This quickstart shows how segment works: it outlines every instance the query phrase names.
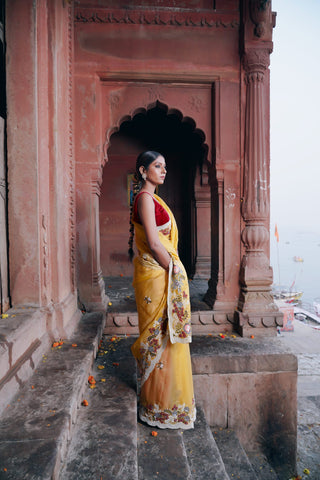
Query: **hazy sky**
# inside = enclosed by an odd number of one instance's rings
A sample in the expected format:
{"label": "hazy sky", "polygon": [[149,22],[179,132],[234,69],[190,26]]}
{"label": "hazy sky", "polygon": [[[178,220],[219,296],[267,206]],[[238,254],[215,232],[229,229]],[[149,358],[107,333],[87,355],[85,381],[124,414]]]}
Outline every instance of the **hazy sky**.
{"label": "hazy sky", "polygon": [[274,223],[277,222],[279,226],[296,226],[320,231],[320,59],[320,0],[272,0],[272,10],[277,12],[276,27],[273,32],[274,50],[271,56],[271,232],[274,228]]}

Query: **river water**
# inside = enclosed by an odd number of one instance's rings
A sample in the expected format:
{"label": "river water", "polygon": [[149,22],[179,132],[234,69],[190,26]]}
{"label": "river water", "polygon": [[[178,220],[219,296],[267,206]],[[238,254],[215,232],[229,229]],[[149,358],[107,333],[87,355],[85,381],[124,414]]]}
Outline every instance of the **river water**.
{"label": "river water", "polygon": [[[279,244],[277,241],[273,231],[271,231],[270,238],[270,259],[273,270],[274,284],[277,285],[281,284],[289,288],[293,285],[293,289],[303,291],[302,303],[307,305],[312,304],[315,299],[320,299],[320,231],[313,230],[301,229],[294,227],[284,227],[282,228],[278,226],[279,238]],[[294,262],[294,256],[302,257],[303,262]]]}

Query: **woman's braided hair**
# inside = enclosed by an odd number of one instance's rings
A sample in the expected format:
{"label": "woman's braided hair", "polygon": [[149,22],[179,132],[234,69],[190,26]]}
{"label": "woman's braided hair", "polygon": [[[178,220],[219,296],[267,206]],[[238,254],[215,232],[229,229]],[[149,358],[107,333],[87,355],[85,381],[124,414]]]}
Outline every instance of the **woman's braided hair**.
{"label": "woman's braided hair", "polygon": [[136,196],[141,189],[144,181],[140,172],[139,169],[142,165],[146,169],[148,169],[149,165],[161,155],[159,152],[153,151],[146,151],[138,155],[136,162],[136,167],[134,176],[133,181],[133,198],[130,207],[130,219],[129,224],[130,222],[129,233],[130,231],[128,245],[129,245],[128,254],[131,261],[132,261],[134,254],[133,248],[134,230],[134,226],[132,222],[132,218],[135,200]]}

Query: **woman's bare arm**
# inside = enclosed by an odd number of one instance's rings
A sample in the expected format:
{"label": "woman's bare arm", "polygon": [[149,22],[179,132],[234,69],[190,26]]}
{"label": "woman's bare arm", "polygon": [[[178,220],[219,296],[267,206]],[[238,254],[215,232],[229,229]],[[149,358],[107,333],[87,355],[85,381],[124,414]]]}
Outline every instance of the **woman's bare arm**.
{"label": "woman's bare arm", "polygon": [[169,269],[169,265],[171,258],[169,254],[165,248],[162,244],[159,239],[156,223],[155,216],[155,207],[153,199],[149,194],[144,194],[139,196],[137,206],[140,220],[144,228],[148,245],[154,257],[163,268],[167,270]]}

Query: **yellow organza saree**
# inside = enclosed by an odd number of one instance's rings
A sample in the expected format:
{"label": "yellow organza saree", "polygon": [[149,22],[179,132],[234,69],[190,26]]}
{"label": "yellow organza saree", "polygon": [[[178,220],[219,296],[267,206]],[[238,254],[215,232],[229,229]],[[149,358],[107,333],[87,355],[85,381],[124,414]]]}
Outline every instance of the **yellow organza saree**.
{"label": "yellow organza saree", "polygon": [[[135,289],[140,335],[132,347],[132,351],[137,361],[141,376],[141,386],[139,408],[139,415],[142,420],[152,426],[163,428],[179,428],[186,429],[193,428],[196,415],[193,386],[189,345],[191,341],[191,318],[188,281],[186,273],[177,253],[178,235],[176,223],[172,213],[160,197],[154,195],[155,200],[164,207],[171,220],[166,224],[158,227],[158,234],[162,243],[171,256],[171,260],[169,272],[163,269],[152,256],[147,243],[143,226],[133,220],[136,242],[139,254],[134,261],[135,272],[133,284]],[[173,272],[173,266],[177,267],[178,273]]]}

